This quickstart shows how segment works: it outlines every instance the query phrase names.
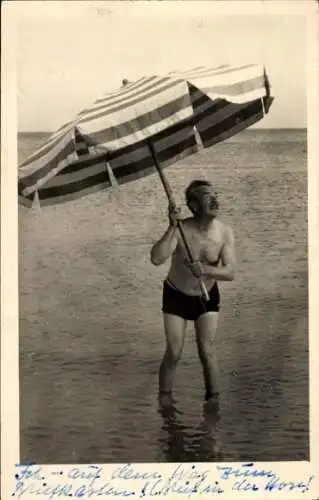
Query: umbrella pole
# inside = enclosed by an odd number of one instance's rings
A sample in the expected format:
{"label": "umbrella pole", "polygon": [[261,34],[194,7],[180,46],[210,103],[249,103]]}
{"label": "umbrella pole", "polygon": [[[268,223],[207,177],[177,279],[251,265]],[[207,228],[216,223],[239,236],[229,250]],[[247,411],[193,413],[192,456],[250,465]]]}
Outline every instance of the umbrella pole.
{"label": "umbrella pole", "polygon": [[[160,178],[161,180],[166,194],[170,205],[175,207],[176,205],[172,192],[171,188],[158,160],[154,147],[151,141],[148,139],[148,143],[151,153],[153,159]],[[191,249],[188,243],[181,221],[178,221],[177,226],[182,238],[188,258],[191,263],[194,263],[195,260],[192,254]],[[199,277],[200,289],[201,287],[202,294],[206,301],[210,301],[209,296],[205,284]]]}

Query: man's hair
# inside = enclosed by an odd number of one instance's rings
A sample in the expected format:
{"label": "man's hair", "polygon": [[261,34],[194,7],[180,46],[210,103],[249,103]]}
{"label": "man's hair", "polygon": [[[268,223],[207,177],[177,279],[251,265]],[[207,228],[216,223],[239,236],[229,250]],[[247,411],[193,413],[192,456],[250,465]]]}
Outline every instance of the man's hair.
{"label": "man's hair", "polygon": [[196,188],[203,186],[207,186],[212,187],[212,185],[209,181],[203,180],[193,180],[186,189],[185,194],[186,199],[186,203],[188,207],[191,211],[192,213],[196,213],[191,205],[192,201],[198,201],[198,197],[197,197],[195,192]]}

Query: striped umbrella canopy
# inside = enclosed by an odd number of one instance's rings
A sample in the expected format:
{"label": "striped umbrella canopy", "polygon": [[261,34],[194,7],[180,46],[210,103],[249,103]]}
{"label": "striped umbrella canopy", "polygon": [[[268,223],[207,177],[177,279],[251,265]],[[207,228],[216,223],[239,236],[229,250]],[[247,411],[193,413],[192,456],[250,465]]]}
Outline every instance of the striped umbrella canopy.
{"label": "striped umbrella canopy", "polygon": [[[20,165],[18,189],[20,203],[30,206],[37,192],[40,205],[54,204],[80,197],[95,191],[107,188],[116,183],[124,183],[153,172],[158,171],[171,206],[176,204],[162,168],[198,151],[200,143],[203,147],[209,147],[234,135],[258,121],[268,112],[272,102],[269,83],[264,67],[256,63],[233,67],[228,65],[215,68],[202,67],[183,72],[173,72],[167,75],[145,77],[133,83],[123,80],[123,85],[117,92],[109,93],[95,101],[91,107],[80,112],[74,120],[62,126],[33,154]],[[194,262],[192,251],[187,241],[181,220],[178,226],[189,262]],[[208,302],[209,296],[203,280],[199,279],[203,298]]]}
{"label": "striped umbrella canopy", "polygon": [[200,147],[209,147],[234,135],[258,121],[267,113],[273,100],[265,68],[260,64],[248,64],[239,66],[221,66],[217,68],[200,67],[192,70],[175,72],[163,76],[156,75],[142,78],[132,83],[123,80],[122,87],[97,99],[92,106],[82,111],[70,122],[62,126],[45,141],[41,147],[19,165],[18,193],[20,203],[30,207],[37,193],[41,206],[59,203],[81,197],[93,192],[140,178],[157,170],[160,174],[167,194],[171,198],[171,192],[163,173],[162,168],[198,151]]}

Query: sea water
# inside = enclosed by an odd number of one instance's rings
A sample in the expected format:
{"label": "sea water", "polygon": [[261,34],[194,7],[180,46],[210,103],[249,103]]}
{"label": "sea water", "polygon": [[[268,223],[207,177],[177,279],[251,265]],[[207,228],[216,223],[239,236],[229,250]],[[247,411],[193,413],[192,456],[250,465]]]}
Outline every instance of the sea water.
{"label": "sea water", "polygon": [[[177,372],[175,388],[176,407],[164,414],[159,411],[157,399],[157,373],[165,345],[161,313],[162,283],[168,264],[154,268],[148,259],[151,246],[166,228],[167,199],[156,175],[58,206],[29,210],[19,207],[20,267],[20,367],[21,459],[39,463],[156,462],[174,461],[305,460],[309,459],[308,382],[307,167],[306,130],[252,130],[173,165],[166,172],[178,202],[183,204],[184,189],[193,178],[207,178],[216,185],[221,204],[220,217],[235,229],[237,261],[236,281],[220,283],[222,305],[216,342],[221,374],[221,408],[219,421],[204,413],[202,371],[197,356],[192,325],[188,325],[184,353]],[[20,134],[18,144],[20,161],[37,148],[45,136],[41,134]]]}

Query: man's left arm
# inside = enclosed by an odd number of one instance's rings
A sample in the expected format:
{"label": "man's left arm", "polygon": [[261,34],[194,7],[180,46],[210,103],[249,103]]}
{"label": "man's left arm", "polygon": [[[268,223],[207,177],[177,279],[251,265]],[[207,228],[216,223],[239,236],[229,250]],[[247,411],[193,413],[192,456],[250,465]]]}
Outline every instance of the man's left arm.
{"label": "man's left arm", "polygon": [[227,227],[225,237],[225,241],[221,253],[221,267],[202,264],[202,274],[210,277],[218,281],[230,281],[234,280],[236,259],[235,256],[235,240],[233,232],[231,228]]}

